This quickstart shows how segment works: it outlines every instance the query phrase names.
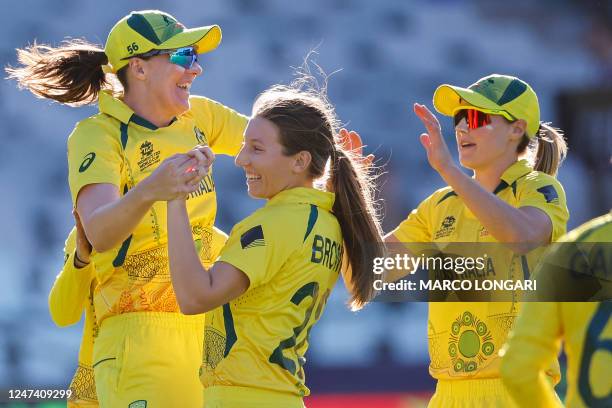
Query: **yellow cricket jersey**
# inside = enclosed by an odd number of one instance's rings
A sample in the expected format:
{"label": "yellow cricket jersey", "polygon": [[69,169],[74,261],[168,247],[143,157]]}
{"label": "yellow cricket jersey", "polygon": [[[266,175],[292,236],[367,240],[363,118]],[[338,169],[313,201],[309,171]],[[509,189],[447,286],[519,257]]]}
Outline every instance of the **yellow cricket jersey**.
{"label": "yellow cricket jersey", "polygon": [[[557,407],[553,390],[542,378],[542,372],[557,355],[563,340],[568,363],[566,407],[612,407],[612,301],[600,302],[553,302],[525,303],[504,351],[502,370],[504,382],[516,401],[529,402],[529,406],[548,407]],[[560,242],[612,243],[612,212],[588,222],[562,238]],[[541,263],[534,273],[538,277],[544,274],[554,274],[560,270],[554,266],[562,263],[569,271],[572,260],[577,256],[584,257],[584,253],[578,254],[579,246],[567,246],[552,247],[544,259],[553,261]],[[588,268],[602,279],[611,281],[612,257],[609,244],[590,247],[591,251],[586,255]]]}
{"label": "yellow cricket jersey", "polygon": [[94,338],[97,334],[98,327],[95,317],[95,313],[93,305],[93,293],[97,283],[93,263],[81,268],[75,268],[74,263],[76,240],[76,229],[73,228],[66,241],[64,249],[65,257],[64,267],[56,279],[49,295],[49,307],[51,315],[55,323],[60,326],[65,326],[77,323],[85,311],[85,320],[82,338],[79,350],[78,365],[70,385],[71,395],[67,402],[77,406],[91,404],[97,401],[92,361]]}
{"label": "yellow cricket jersey", "polygon": [[[440,380],[486,378],[498,378],[500,361],[498,354],[517,315],[519,293],[513,302],[432,302],[429,306],[428,338],[431,363],[429,369],[431,376]],[[449,186],[435,192],[421,203],[392,233],[398,241],[406,243],[419,242],[496,242],[465,205],[462,200]],[[502,174],[500,183],[494,192],[497,197],[514,207],[537,207],[550,217],[553,226],[552,241],[556,240],[565,232],[568,215],[564,190],[558,181],[553,177],[541,172],[534,171],[525,160],[518,160]],[[485,271],[486,277],[518,280],[528,277],[541,251],[536,249],[524,257],[501,248],[494,258],[489,258]],[[558,363],[551,375],[558,381],[559,377]]]}
{"label": "yellow cricket jersey", "polygon": [[[216,154],[236,155],[241,147],[247,118],[220,104],[204,97],[194,96],[190,98],[190,110],[178,117],[168,126],[159,128],[134,113],[125,103],[105,91],[99,97],[99,113],[78,123],[68,140],[69,183],[74,206],[81,188],[89,184],[106,183],[115,184],[123,195],[149,175],[165,159],[177,153],[184,153],[198,144],[208,144]],[[92,252],[92,257],[98,280],[94,298],[96,314],[99,322],[109,316],[129,312],[145,311],[166,312],[180,312],[170,280],[167,251],[166,202],[156,202],[130,236],[119,246],[103,253]],[[211,172],[200,184],[199,189],[190,195],[187,204],[194,240],[201,251],[208,251],[216,212],[216,199],[215,186]],[[202,253],[201,258],[208,259],[211,253]]]}
{"label": "yellow cricket jersey", "polygon": [[260,390],[275,391],[288,397],[285,406],[292,406],[290,402],[309,394],[303,369],[310,331],[321,315],[331,291],[339,276],[343,253],[341,229],[337,220],[331,212],[335,194],[308,188],[295,188],[280,192],[259,209],[234,227],[219,259],[236,267],[248,276],[250,283],[248,290],[241,296],[207,314],[205,337],[205,352],[201,376],[207,398],[218,389],[232,386],[231,393],[237,393]]}

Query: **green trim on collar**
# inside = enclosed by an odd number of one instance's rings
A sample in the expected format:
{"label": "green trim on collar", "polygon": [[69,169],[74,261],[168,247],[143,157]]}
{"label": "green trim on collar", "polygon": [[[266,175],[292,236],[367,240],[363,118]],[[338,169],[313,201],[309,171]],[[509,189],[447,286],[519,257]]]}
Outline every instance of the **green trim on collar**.
{"label": "green trim on collar", "polygon": [[130,122],[132,122],[138,125],[146,128],[152,130],[157,130],[158,128],[156,125],[143,118],[139,116],[135,113],[133,113],[133,114],[130,118]]}

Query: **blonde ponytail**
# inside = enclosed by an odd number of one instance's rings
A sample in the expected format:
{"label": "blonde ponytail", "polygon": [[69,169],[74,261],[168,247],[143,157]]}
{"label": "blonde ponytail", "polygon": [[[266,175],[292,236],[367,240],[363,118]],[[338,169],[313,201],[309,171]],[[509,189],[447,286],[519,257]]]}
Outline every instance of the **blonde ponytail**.
{"label": "blonde ponytail", "polygon": [[556,177],[558,169],[565,158],[567,154],[568,148],[561,129],[551,126],[550,123],[541,123],[537,137],[537,149],[535,155],[535,160],[534,169]]}

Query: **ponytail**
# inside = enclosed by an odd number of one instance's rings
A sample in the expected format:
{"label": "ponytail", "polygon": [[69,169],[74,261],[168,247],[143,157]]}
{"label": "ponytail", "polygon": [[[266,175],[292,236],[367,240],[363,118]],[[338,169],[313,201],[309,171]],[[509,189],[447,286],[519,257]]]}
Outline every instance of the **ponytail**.
{"label": "ponytail", "polygon": [[333,207],[333,212],[338,220],[342,230],[344,242],[352,272],[350,276],[351,298],[351,309],[356,310],[360,309],[373,297],[374,291],[373,286],[374,278],[371,263],[374,258],[384,256],[384,247],[382,243],[382,230],[374,206],[374,187],[372,179],[369,175],[370,170],[366,168],[356,160],[352,160],[339,146],[332,155],[331,178],[336,198]]}
{"label": "ponytail", "polygon": [[537,136],[538,144],[535,159],[534,169],[556,177],[557,172],[567,153],[568,148],[561,129],[553,127],[548,123],[541,123]]}
{"label": "ponytail", "polygon": [[533,165],[534,170],[543,172],[555,177],[559,168],[567,154],[568,148],[561,129],[553,127],[548,123],[542,122],[539,128],[535,138],[529,138],[526,133],[517,148],[517,153],[522,154],[528,150],[534,161]]}
{"label": "ponytail", "polygon": [[97,100],[99,92],[103,89],[113,89],[113,83],[107,80],[101,66],[108,63],[108,58],[100,47],[79,39],[72,39],[64,42],[62,46],[56,48],[35,43],[23,49],[17,49],[18,60],[21,66],[16,68],[7,67],[8,78],[17,80],[19,88],[27,89],[39,98],[47,98],[71,106],[79,106],[93,103]]}

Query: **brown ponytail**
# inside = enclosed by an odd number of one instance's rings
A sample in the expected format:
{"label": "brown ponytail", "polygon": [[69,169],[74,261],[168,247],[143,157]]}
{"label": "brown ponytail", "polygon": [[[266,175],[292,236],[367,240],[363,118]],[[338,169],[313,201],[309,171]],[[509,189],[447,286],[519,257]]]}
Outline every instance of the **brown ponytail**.
{"label": "brown ponytail", "polygon": [[[311,77],[303,77],[289,86],[275,86],[260,95],[254,105],[252,117],[258,116],[270,120],[280,129],[280,142],[283,147],[283,153],[288,156],[296,154],[301,151],[307,151],[311,154],[310,174],[315,180],[322,179],[329,161],[330,177],[336,196],[332,210],[340,225],[347,254],[352,271],[350,281],[347,286],[351,288],[351,305],[353,310],[361,309],[372,297],[374,277],[370,263],[374,257],[383,256],[382,231],[378,217],[374,208],[374,178],[370,176],[365,168],[352,158],[354,153],[341,149],[337,134],[338,122],[333,107],[328,101],[323,90],[316,90]],[[304,85],[309,85],[308,89],[303,89]]]}
{"label": "brown ponytail", "polygon": [[330,169],[332,182],[336,196],[333,209],[342,229],[346,249],[349,256],[352,271],[351,278],[352,293],[351,306],[353,310],[361,309],[374,295],[373,285],[374,277],[370,263],[374,258],[383,256],[384,250],[382,243],[382,230],[374,206],[374,199],[375,187],[367,169],[357,161],[351,158],[351,154],[338,148],[332,156],[333,162]]}
{"label": "brown ponytail", "polygon": [[23,49],[17,49],[18,62],[22,65],[16,68],[7,67],[8,78],[17,80],[19,88],[30,90],[36,97],[51,99],[70,106],[79,106],[92,103],[97,100],[99,92],[103,89],[113,89],[113,83],[108,81],[102,69],[102,65],[107,64],[108,60],[102,48],[98,46],[79,39],[72,39],[63,42],[61,46],[56,48],[35,43]]}
{"label": "brown ponytail", "polygon": [[567,154],[568,148],[561,129],[553,127],[548,123],[542,122],[535,138],[531,139],[525,134],[517,149],[517,153],[521,154],[528,150],[534,155],[534,170],[543,172],[555,177],[559,168]]}

